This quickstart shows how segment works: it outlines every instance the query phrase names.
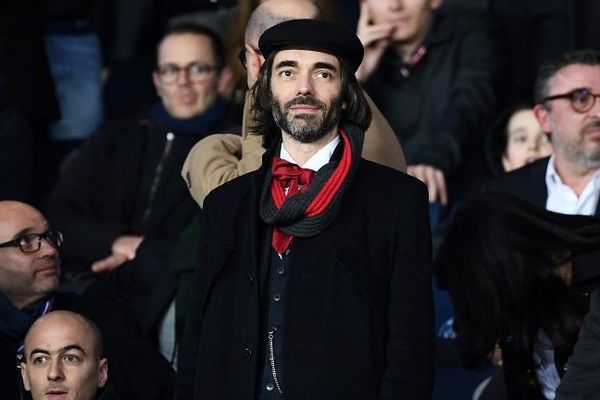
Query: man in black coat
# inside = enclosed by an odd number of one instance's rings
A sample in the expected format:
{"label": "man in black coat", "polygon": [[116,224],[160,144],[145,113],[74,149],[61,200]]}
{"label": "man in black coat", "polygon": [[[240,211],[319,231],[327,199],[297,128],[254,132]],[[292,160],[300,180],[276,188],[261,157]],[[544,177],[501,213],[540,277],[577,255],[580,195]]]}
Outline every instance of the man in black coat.
{"label": "man in black coat", "polygon": [[2,398],[9,400],[20,399],[20,377],[17,368],[17,353],[22,352],[23,340],[28,329],[35,320],[52,310],[69,310],[85,315],[99,325],[104,337],[106,353],[111,363],[109,383],[111,392],[104,395],[107,400],[115,398],[130,399],[170,399],[172,395],[174,375],[169,365],[148,340],[138,333],[140,328],[133,322],[126,309],[112,310],[101,304],[92,304],[83,297],[74,294],[57,292],[60,272],[60,261],[58,250],[63,241],[61,233],[52,229],[42,214],[27,204],[11,201],[0,201],[0,373],[4,384]]}
{"label": "man in black coat", "polygon": [[471,185],[481,183],[483,160],[482,156],[483,135],[492,121],[500,100],[499,95],[505,64],[499,50],[489,23],[484,16],[441,10],[443,0],[382,1],[378,0],[361,1],[361,14],[356,31],[365,47],[365,57],[357,75],[398,136],[406,156],[408,173],[427,183],[430,202],[443,204],[458,200]]}
{"label": "man in black coat", "polygon": [[[558,60],[541,66],[535,86],[536,105],[533,112],[551,140],[554,152],[551,157],[540,160],[495,179],[486,186],[488,190],[502,191],[524,199],[542,208],[565,214],[599,215],[598,202],[600,195],[600,102],[596,101],[600,94],[600,51],[581,50],[566,53]],[[572,264],[573,285],[586,294],[600,286],[600,272],[598,268],[600,251],[575,255]],[[510,390],[527,388],[530,383],[525,380],[519,382],[519,377],[527,374],[508,370],[506,379]],[[545,393],[554,393],[560,379],[545,381]],[[561,376],[565,371],[559,370],[555,376]],[[585,356],[582,352],[577,357]]]}
{"label": "man in black coat", "polygon": [[312,20],[291,20],[272,27],[262,35],[258,45],[266,60],[255,90],[257,121],[254,131],[263,134],[269,147],[260,169],[235,179],[212,191],[206,199],[201,229],[200,257],[183,345],[180,351],[176,399],[361,399],[395,398],[426,399],[431,397],[432,375],[432,342],[431,249],[425,186],[412,177],[360,158],[364,130],[369,124],[370,112],[354,74],[362,59],[363,49],[357,37],[339,26]]}
{"label": "man in black coat", "polygon": [[84,276],[113,269],[134,258],[138,247],[148,234],[175,238],[195,214],[196,207],[179,175],[185,156],[197,141],[212,133],[217,133],[239,123],[238,114],[227,102],[219,97],[219,90],[229,77],[224,68],[224,52],[221,40],[215,33],[197,25],[181,24],[169,29],[159,44],[157,52],[157,66],[153,75],[154,83],[160,98],[142,120],[122,120],[106,122],[65,165],[63,174],[47,203],[47,214],[69,239],[64,248],[65,272],[69,275]]}

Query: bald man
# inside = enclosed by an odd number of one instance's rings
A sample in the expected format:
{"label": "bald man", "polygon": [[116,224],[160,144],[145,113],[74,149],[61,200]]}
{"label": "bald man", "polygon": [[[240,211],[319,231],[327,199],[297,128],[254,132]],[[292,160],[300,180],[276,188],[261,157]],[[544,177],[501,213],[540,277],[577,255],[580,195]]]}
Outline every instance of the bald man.
{"label": "bald man", "polygon": [[[39,318],[54,310],[71,310],[91,317],[103,328],[103,332],[107,337],[107,351],[113,356],[114,387],[118,394],[127,399],[168,399],[172,394],[174,382],[174,373],[167,362],[148,339],[143,337],[125,309],[111,310],[102,305],[90,304],[84,297],[71,293],[58,293],[60,270],[59,249],[63,242],[63,235],[58,231],[54,230],[44,216],[36,209],[27,204],[14,201],[0,201],[0,374],[3,385],[1,398],[11,400],[19,398],[21,380],[17,368],[17,354],[23,353],[23,341],[30,326]],[[129,360],[134,357],[140,361],[130,366]]]}
{"label": "bald man", "polygon": [[102,340],[100,332],[93,322],[79,314],[68,311],[53,311],[38,319],[30,328],[25,338],[24,349],[25,356],[21,365],[21,372],[24,388],[31,393],[33,400],[40,400],[50,398],[59,398],[63,400],[92,400],[97,398],[97,390],[105,387],[108,376],[108,364],[107,359],[102,357]]}
{"label": "bald man", "polygon": [[[244,109],[241,137],[231,134],[213,135],[202,140],[193,147],[186,160],[182,170],[182,174],[194,199],[202,207],[205,198],[211,190],[230,180],[259,168],[262,162],[264,150],[261,136],[251,135],[249,128],[255,116],[251,110],[251,100],[247,94]],[[249,88],[254,85],[264,60],[258,48],[258,39],[265,30],[281,22],[292,19],[317,19],[320,11],[313,2],[306,0],[267,0],[254,10],[246,27],[245,44],[245,66],[247,70],[247,81]],[[371,124],[365,133],[362,155],[365,159],[402,171],[406,171],[406,164],[400,144],[392,129],[368,96],[367,100],[371,108],[372,118]]]}

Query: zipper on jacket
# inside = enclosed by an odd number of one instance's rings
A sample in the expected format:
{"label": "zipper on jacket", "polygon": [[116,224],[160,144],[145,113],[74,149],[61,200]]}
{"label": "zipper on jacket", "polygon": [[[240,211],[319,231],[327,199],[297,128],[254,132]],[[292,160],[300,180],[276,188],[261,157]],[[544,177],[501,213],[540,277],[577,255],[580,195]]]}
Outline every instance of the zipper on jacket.
{"label": "zipper on jacket", "polygon": [[278,328],[274,327],[268,333],[269,358],[271,369],[272,374],[274,382],[280,394],[283,394],[280,384],[278,380],[277,374],[275,366],[274,343],[274,334],[277,329]]}
{"label": "zipper on jacket", "polygon": [[152,205],[157,192],[158,187],[161,180],[164,164],[165,161],[171,150],[173,142],[175,136],[173,132],[168,132],[166,136],[166,140],[164,149],[160,160],[156,168],[154,178],[150,190],[146,207],[141,220],[146,221],[149,217],[152,211]]}

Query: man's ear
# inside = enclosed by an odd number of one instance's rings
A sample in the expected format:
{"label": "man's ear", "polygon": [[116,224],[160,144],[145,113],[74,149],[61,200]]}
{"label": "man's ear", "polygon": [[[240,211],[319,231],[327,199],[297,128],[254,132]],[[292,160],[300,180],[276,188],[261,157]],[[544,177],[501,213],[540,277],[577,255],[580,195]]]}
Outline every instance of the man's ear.
{"label": "man's ear", "polygon": [[153,72],[152,75],[153,84],[154,84],[156,92],[160,97],[160,82],[158,78],[158,76],[156,72]]}
{"label": "man's ear", "polygon": [[20,365],[20,370],[24,388],[28,391],[32,390],[31,389],[29,379],[27,372],[27,366],[23,361]]}
{"label": "man's ear", "polygon": [[234,74],[232,68],[227,65],[221,69],[217,84],[217,91],[221,96],[226,98],[231,91],[231,86],[233,82]]}
{"label": "man's ear", "polygon": [[549,121],[549,112],[547,108],[540,104],[536,104],[533,109],[534,114],[536,118],[540,124],[542,128],[545,133],[551,133],[551,129]]}
{"label": "man's ear", "polygon": [[102,358],[98,363],[99,372],[98,377],[98,388],[103,388],[106,384],[108,377],[108,363],[106,358]]}
{"label": "man's ear", "polygon": [[255,50],[249,45],[245,45],[247,65],[246,63],[247,74],[249,78],[252,78],[248,80],[248,86],[252,87],[258,78],[260,74],[262,66],[264,62],[264,58]]}

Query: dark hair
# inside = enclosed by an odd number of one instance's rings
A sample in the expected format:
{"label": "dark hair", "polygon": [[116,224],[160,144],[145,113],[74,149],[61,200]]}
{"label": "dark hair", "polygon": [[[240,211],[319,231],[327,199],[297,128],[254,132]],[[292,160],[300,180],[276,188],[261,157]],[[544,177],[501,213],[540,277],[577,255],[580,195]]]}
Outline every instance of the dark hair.
{"label": "dark hair", "polygon": [[224,44],[219,34],[207,27],[191,22],[182,22],[169,27],[163,34],[158,42],[157,51],[160,46],[166,37],[173,35],[191,34],[205,36],[209,37],[212,47],[213,53],[217,67],[222,68],[225,64],[225,57],[226,57]]}
{"label": "dark hair", "polygon": [[[264,142],[266,146],[279,136],[279,130],[272,116],[272,102],[271,87],[270,83],[273,69],[273,62],[277,51],[274,51],[266,57],[265,61],[262,67],[260,75],[257,81],[251,89],[253,101],[252,106],[252,110],[255,114],[255,118],[250,128],[254,135],[264,135]],[[344,61],[337,57],[340,65],[341,87],[342,85],[341,98],[345,107],[341,110],[340,124],[349,123],[356,125],[363,130],[367,129],[371,121],[371,111],[369,105],[355,76],[351,73]]]}
{"label": "dark hair", "polygon": [[549,83],[556,73],[563,68],[568,66],[577,64],[595,66],[600,65],[600,51],[589,49],[584,49],[580,50],[576,50],[565,53],[558,60],[543,65],[539,68],[534,87],[534,97],[536,104],[543,104],[543,99],[547,97],[549,93]]}
{"label": "dark hair", "polygon": [[455,312],[455,325],[461,345],[463,362],[469,366],[480,366],[488,361],[498,339],[510,336],[517,354],[531,354],[541,329],[548,336],[555,349],[570,354],[576,340],[583,316],[580,296],[574,288],[569,287],[560,274],[560,267],[571,261],[573,256],[578,253],[600,248],[600,221],[592,217],[567,215],[550,212],[506,194],[489,192],[461,208],[448,228],[447,235],[440,248],[434,265],[439,286],[449,291]]}
{"label": "dark hair", "polygon": [[494,121],[490,130],[487,134],[485,142],[485,155],[488,167],[493,176],[499,176],[505,172],[502,163],[502,157],[506,151],[508,143],[508,125],[512,116],[521,111],[526,110],[531,110],[533,106],[523,103],[517,103],[504,109]]}

